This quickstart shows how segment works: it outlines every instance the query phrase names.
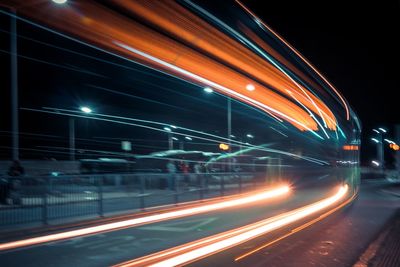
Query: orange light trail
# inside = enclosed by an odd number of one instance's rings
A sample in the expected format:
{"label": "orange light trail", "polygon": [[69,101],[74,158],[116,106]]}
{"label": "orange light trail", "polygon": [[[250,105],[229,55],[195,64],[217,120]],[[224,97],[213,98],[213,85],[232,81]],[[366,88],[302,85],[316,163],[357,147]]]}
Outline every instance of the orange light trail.
{"label": "orange light trail", "polygon": [[[177,3],[170,1],[128,1],[114,0],[113,3],[121,7],[144,23],[133,20],[106,7],[93,1],[80,1],[74,2],[63,8],[54,8],[49,1],[38,1],[37,4],[18,9],[18,14],[24,14],[36,20],[90,43],[134,61],[170,74],[205,85],[203,83],[155,61],[123,48],[119,44],[126,45],[178,68],[194,74],[230,90],[212,87],[225,95],[239,100],[264,111],[274,117],[288,122],[301,131],[316,131],[320,128],[313,118],[286,93],[288,89],[296,94],[298,101],[321,118],[329,130],[336,130],[336,119],[329,107],[317,97],[280,69],[255,53],[237,40],[228,35]],[[25,1],[19,0],[4,2],[10,6],[18,8]],[[247,84],[252,84],[255,90],[250,91],[246,89]]]}
{"label": "orange light trail", "polygon": [[272,33],[281,41],[286,45],[298,56],[314,71],[318,74],[318,76],[326,82],[329,86],[338,96],[342,102],[344,107],[345,107],[347,120],[349,120],[350,119],[349,108],[345,100],[341,94],[339,92],[322,74],[299,52],[284,39],[278,34],[274,31],[260,19],[250,10],[243,4],[238,0],[235,0],[241,7],[253,17],[267,29]]}
{"label": "orange light trail", "polygon": [[340,187],[334,195],[312,204],[270,218],[265,220],[242,227],[186,244],[173,248],[116,265],[114,266],[122,267],[145,266],[162,267],[177,266],[189,263],[214,254],[245,242],[275,230],[305,218],[322,210],[331,206],[344,198],[348,191],[348,186],[347,184]]}
{"label": "orange light trail", "polygon": [[235,197],[229,200],[223,200],[215,203],[202,205],[195,207],[188,208],[167,212],[131,219],[80,229],[42,236],[21,240],[0,244],[0,251],[7,250],[51,242],[88,235],[117,230],[147,224],[173,219],[219,210],[245,205],[285,195],[290,192],[289,186],[285,185],[255,193],[254,192],[250,195]]}

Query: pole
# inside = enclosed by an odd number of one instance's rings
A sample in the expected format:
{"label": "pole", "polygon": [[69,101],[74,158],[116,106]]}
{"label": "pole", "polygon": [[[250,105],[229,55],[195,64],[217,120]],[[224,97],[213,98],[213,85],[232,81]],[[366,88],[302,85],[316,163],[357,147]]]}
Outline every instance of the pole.
{"label": "pole", "polygon": [[18,110],[18,69],[17,52],[18,54],[17,47],[17,23],[16,12],[13,8],[10,23],[10,34],[11,32],[10,41],[10,48],[11,60],[10,64],[11,74],[11,103],[12,125],[12,160],[19,160],[19,126],[18,117],[19,119]]}
{"label": "pole", "polygon": [[380,142],[378,144],[378,157],[380,164],[381,171],[384,171],[384,165],[385,167],[384,158],[384,150],[383,137],[383,133],[380,133],[379,136],[380,140],[379,140]]}
{"label": "pole", "polygon": [[75,161],[75,119],[71,117],[69,119],[69,141],[70,159],[71,161]]}
{"label": "pole", "polygon": [[173,143],[172,134],[170,133],[168,133],[168,138],[169,150],[173,150]]}
{"label": "pole", "polygon": [[[228,151],[231,155],[231,141],[232,130],[231,113],[231,99],[232,98],[228,97],[227,102],[227,137],[229,141],[228,145],[229,145]],[[228,172],[232,171],[231,170],[231,159],[229,154],[228,163]]]}

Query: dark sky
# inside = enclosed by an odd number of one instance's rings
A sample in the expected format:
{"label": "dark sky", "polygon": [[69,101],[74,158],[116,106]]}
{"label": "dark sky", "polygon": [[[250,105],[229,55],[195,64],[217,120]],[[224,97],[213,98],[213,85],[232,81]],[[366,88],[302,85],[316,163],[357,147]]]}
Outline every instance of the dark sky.
{"label": "dark sky", "polygon": [[393,95],[399,91],[399,68],[398,64],[400,43],[399,39],[400,27],[399,14],[400,10],[398,1],[320,1],[316,4],[312,1],[295,1],[289,3],[285,1],[274,1],[271,6],[269,1],[246,0],[245,3],[267,23],[293,45],[315,65],[345,96],[361,118],[365,129],[382,124],[400,123],[398,108],[399,99]]}
{"label": "dark sky", "polygon": [[390,128],[395,124],[400,124],[400,98],[395,96],[400,91],[399,82],[399,63],[400,6],[399,1],[289,1],[267,1],[247,0],[243,2],[249,7],[269,25],[288,41],[318,68],[344,95],[361,119],[363,125],[364,151],[368,152],[374,148],[368,142],[372,127],[385,126]]}

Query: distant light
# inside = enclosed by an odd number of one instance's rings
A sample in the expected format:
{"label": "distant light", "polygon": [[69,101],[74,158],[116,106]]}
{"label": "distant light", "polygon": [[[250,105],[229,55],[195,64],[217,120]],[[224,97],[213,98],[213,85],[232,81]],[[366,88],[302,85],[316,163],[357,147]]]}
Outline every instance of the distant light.
{"label": "distant light", "polygon": [[372,138],[370,139],[376,143],[379,143],[379,140],[375,138]]}
{"label": "distant light", "polygon": [[372,164],[376,166],[376,167],[380,166],[380,163],[374,160],[372,160]]}
{"label": "distant light", "polygon": [[250,138],[254,138],[255,137],[251,134],[247,134],[246,137]]}
{"label": "distant light", "polygon": [[229,145],[228,144],[220,143],[219,146],[220,149],[225,151],[229,150]]}
{"label": "distant light", "polygon": [[191,141],[193,139],[190,137],[186,136],[185,139]]}
{"label": "distant light", "polygon": [[166,131],[171,132],[173,131],[168,127],[167,127],[162,128]]}
{"label": "distant light", "polygon": [[177,141],[179,141],[179,139],[175,137],[172,137],[172,140]]}
{"label": "distant light", "polygon": [[236,138],[236,136],[231,134],[230,137],[232,138]]}
{"label": "distant light", "polygon": [[246,89],[249,91],[254,91],[255,90],[255,86],[252,84],[248,84],[247,86],[246,84]]}
{"label": "distant light", "polygon": [[399,151],[400,147],[400,146],[395,143],[391,143],[390,146],[390,148],[396,151]]}
{"label": "distant light", "polygon": [[384,141],[385,141],[390,144],[394,144],[396,143],[391,140],[385,138]]}
{"label": "distant light", "polygon": [[171,125],[169,126],[172,128],[177,129],[177,126]]}
{"label": "distant light", "polygon": [[66,0],[52,0],[54,3],[59,4],[64,4],[68,1]]}
{"label": "distant light", "polygon": [[379,130],[373,129],[373,131],[379,134],[381,133],[378,131]]}
{"label": "distant light", "polygon": [[205,87],[203,90],[207,93],[212,93],[213,91],[213,89],[209,87]]}
{"label": "distant light", "polygon": [[377,128],[384,133],[388,132],[387,131],[386,129],[382,128]]}
{"label": "distant light", "polygon": [[81,107],[80,110],[85,113],[91,113],[92,111],[93,110],[88,107],[84,106],[85,107]]}

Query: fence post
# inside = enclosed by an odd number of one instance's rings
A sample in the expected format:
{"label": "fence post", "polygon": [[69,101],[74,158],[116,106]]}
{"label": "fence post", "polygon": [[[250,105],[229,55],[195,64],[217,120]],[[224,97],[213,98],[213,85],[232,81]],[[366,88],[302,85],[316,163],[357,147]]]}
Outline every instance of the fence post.
{"label": "fence post", "polygon": [[49,184],[51,179],[50,177],[46,179],[45,180],[44,187],[44,191],[42,197],[42,223],[45,225],[49,224],[48,223],[48,201],[47,197],[49,188]]}
{"label": "fence post", "polygon": [[97,179],[98,189],[98,213],[100,217],[104,217],[103,197],[103,176],[102,176]]}
{"label": "fence post", "polygon": [[145,178],[142,174],[140,177],[140,207],[143,211],[145,208],[145,201],[144,197],[145,187],[145,182],[144,178]]}
{"label": "fence post", "polygon": [[224,189],[225,185],[225,178],[224,180],[225,176],[223,175],[222,174],[220,181],[220,195],[223,196],[224,196],[224,192],[225,188]]}

